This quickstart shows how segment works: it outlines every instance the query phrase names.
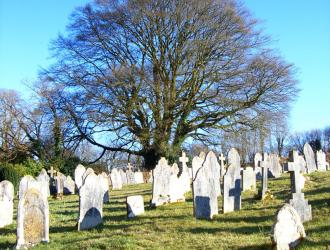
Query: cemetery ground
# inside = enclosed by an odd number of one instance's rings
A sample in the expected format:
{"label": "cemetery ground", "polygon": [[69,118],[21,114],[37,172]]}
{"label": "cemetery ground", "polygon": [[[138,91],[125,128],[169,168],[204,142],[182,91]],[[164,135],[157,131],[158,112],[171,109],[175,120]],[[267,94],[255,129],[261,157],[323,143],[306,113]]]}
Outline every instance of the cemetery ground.
{"label": "cemetery ground", "polygon": [[[103,224],[92,230],[77,232],[77,223],[79,204],[78,195],[64,196],[62,200],[55,200],[49,197],[50,217],[50,243],[37,245],[34,249],[271,249],[271,243],[269,235],[276,211],[290,195],[290,181],[289,174],[284,174],[279,179],[269,179],[269,188],[274,198],[264,201],[256,199],[257,192],[250,191],[242,193],[242,209],[228,214],[218,214],[212,221],[204,220],[198,220],[193,217],[193,205],[191,191],[186,197],[186,202],[164,205],[155,209],[149,208],[149,202],[151,198],[151,184],[144,184],[124,186],[122,190],[110,190],[110,204],[105,204],[103,210]],[[305,196],[312,206],[313,219],[304,224],[307,237],[297,249],[329,249],[330,245],[329,233],[330,229],[330,171],[310,174],[304,189]],[[126,219],[126,196],[143,194],[146,209],[145,214],[132,219]],[[0,249],[11,249],[15,246],[16,236],[16,222],[0,230]],[[219,197],[219,208],[222,208],[222,197]],[[17,207],[17,198],[15,204],[15,215]]]}

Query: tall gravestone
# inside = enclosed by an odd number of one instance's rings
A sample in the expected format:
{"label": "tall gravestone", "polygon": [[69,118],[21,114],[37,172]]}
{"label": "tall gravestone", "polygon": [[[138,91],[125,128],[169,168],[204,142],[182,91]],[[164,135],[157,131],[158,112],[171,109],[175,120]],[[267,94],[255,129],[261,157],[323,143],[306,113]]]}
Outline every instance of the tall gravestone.
{"label": "tall gravestone", "polygon": [[248,166],[242,172],[242,189],[243,191],[250,190],[255,190],[256,188],[256,175],[254,169],[252,167]]}
{"label": "tall gravestone", "polygon": [[262,154],[260,153],[256,153],[254,157],[254,168],[256,175],[256,177],[259,181],[262,177],[262,175],[261,162],[263,158],[262,159]]}
{"label": "tall gravestone", "polygon": [[132,168],[132,165],[129,163],[128,162],[127,169],[126,173],[127,179],[128,184],[133,185],[131,184],[136,184],[135,176],[134,172]]}
{"label": "tall gravestone", "polygon": [[282,172],[282,167],[279,160],[279,156],[276,154],[270,154],[269,157],[269,171],[272,177],[277,178],[281,176]]}
{"label": "tall gravestone", "polygon": [[214,168],[213,170],[214,161],[218,161],[216,155],[211,151],[207,155],[204,161],[204,157],[194,156],[192,163],[193,187],[194,216],[197,218],[212,219],[214,215],[218,214],[218,202],[217,198],[218,196],[216,186],[220,184],[217,178],[214,174]]}
{"label": "tall gravestone", "polygon": [[112,169],[110,176],[111,176],[112,188],[114,190],[118,189],[122,189],[122,181],[121,176],[117,168],[113,168],[115,169]]}
{"label": "tall gravestone", "polygon": [[307,171],[309,173],[311,173],[317,170],[316,166],[315,157],[313,150],[309,144],[307,143],[305,143],[303,151],[304,151],[305,161],[306,159]]}
{"label": "tall gravestone", "polygon": [[50,193],[50,177],[48,175],[46,170],[44,169],[42,169],[40,173],[36,179],[38,180],[36,181],[42,182],[45,187],[45,189],[47,190],[47,194],[49,197]]}
{"label": "tall gravestone", "polygon": [[241,206],[241,187],[240,164],[240,157],[236,149],[233,148],[229,151],[228,156],[228,166],[227,171],[224,177],[223,198],[223,213],[231,212],[235,210],[240,210]]}
{"label": "tall gravestone", "polygon": [[103,203],[109,203],[109,185],[110,187],[108,175],[104,172],[102,172],[101,175],[104,178],[101,178],[102,182],[101,182],[103,189],[104,194],[103,195]]}
{"label": "tall gravestone", "polygon": [[302,186],[300,182],[301,182],[300,167],[296,162],[288,162],[287,164],[287,168],[290,173],[291,185],[291,193],[292,197],[289,201],[289,204],[293,206],[299,215],[302,222],[308,221],[312,219],[312,210],[311,205],[308,204],[308,200],[304,198],[304,194],[301,189]]}
{"label": "tall gravestone", "polygon": [[47,200],[48,194],[48,186],[44,185],[44,183],[36,180],[31,176],[29,175],[22,177],[19,184],[19,200],[25,192],[30,188],[34,188],[39,190],[43,196],[45,196]]}
{"label": "tall gravestone", "polygon": [[190,175],[189,170],[187,166],[187,162],[189,162],[189,158],[185,156],[187,155],[186,154],[183,150],[182,153],[181,157],[179,157],[179,161],[181,162],[182,169],[181,167],[181,175],[179,176],[180,182],[181,182],[183,186],[184,192],[189,192],[191,188],[190,185]]}
{"label": "tall gravestone", "polygon": [[13,218],[13,208],[14,192],[14,188],[13,184],[9,181],[5,180],[1,182],[0,183],[0,228],[4,227],[8,225],[12,224]]}
{"label": "tall gravestone", "polygon": [[41,242],[49,242],[49,210],[47,196],[44,194],[42,194],[41,185],[32,185],[27,187],[27,189],[21,190],[22,192],[19,200],[17,214],[17,242],[16,249],[19,249],[28,247],[33,246]]}
{"label": "tall gravestone", "polygon": [[322,150],[318,150],[316,153],[317,169],[319,171],[325,171],[329,168],[329,164],[330,163],[326,162],[326,155]]}
{"label": "tall gravestone", "polygon": [[75,183],[71,177],[72,176],[68,176],[64,179],[63,184],[63,194],[67,195],[70,194],[75,194]]}
{"label": "tall gravestone", "polygon": [[119,171],[121,178],[122,185],[127,185],[128,183],[126,172],[122,169],[119,169]]}
{"label": "tall gravestone", "polygon": [[83,165],[79,164],[75,169],[74,175],[74,179],[76,186],[77,190],[79,190],[83,183],[83,176],[86,171],[86,169]]}
{"label": "tall gravestone", "polygon": [[78,231],[89,229],[97,226],[102,223],[103,208],[103,204],[104,190],[102,186],[102,182],[104,177],[100,175],[98,176],[91,172],[86,178],[79,192],[79,210],[78,227]]}
{"label": "tall gravestone", "polygon": [[159,161],[154,170],[153,171],[153,175],[152,194],[152,198],[151,205],[153,206],[157,206],[165,204],[169,202],[170,202],[169,191],[171,174],[172,174],[171,168],[168,164],[167,160],[163,157],[162,157]]}

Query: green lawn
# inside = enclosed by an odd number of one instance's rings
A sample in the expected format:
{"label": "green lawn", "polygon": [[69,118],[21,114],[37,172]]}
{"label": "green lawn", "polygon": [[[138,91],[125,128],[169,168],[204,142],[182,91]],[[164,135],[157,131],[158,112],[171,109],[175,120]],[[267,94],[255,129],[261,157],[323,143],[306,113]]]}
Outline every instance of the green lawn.
{"label": "green lawn", "polygon": [[[149,209],[148,205],[151,198],[151,184],[146,184],[127,186],[120,190],[110,192],[110,204],[106,204],[103,209],[105,223],[97,228],[87,231],[78,232],[76,225],[78,214],[78,195],[65,196],[63,200],[49,200],[50,212],[50,243],[39,245],[33,249],[269,249],[271,245],[269,234],[276,210],[283,204],[290,194],[290,186],[289,175],[285,174],[280,179],[269,179],[269,188],[274,196],[274,199],[264,203],[259,200],[255,199],[256,192],[243,192],[241,211],[225,214],[219,214],[213,221],[197,220],[193,217],[193,207],[191,193],[187,194],[187,202],[166,205],[155,209]],[[310,180],[306,183],[304,191],[306,197],[312,206],[313,220],[304,224],[307,235],[307,239],[300,245],[298,249],[326,249],[330,249],[330,172],[309,174]],[[146,210],[144,215],[130,220],[126,219],[125,196],[143,194]],[[12,249],[16,240],[16,222],[14,224],[0,230],[0,249]],[[223,207],[220,196],[219,203],[219,208]]]}

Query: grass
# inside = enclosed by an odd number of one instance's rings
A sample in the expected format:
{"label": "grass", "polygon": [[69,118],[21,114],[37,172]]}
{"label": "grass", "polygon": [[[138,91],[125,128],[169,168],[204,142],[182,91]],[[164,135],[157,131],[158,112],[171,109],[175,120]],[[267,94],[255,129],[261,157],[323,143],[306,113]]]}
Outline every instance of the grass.
{"label": "grass", "polygon": [[[243,192],[242,197],[242,210],[226,214],[219,214],[212,221],[204,220],[196,220],[193,216],[193,206],[191,192],[186,196],[187,201],[183,203],[170,204],[154,209],[147,208],[151,197],[151,184],[145,184],[126,186],[121,190],[110,191],[110,204],[105,204],[103,211],[103,224],[92,230],[78,232],[76,222],[78,215],[78,195],[65,196],[63,200],[57,200],[49,199],[50,213],[50,243],[37,245],[34,249],[271,249],[271,243],[269,234],[273,221],[275,212],[290,197],[290,182],[288,174],[284,174],[281,178],[269,180],[269,188],[274,196],[273,200],[263,202],[255,198],[257,192]],[[309,175],[310,180],[306,182],[304,191],[306,197],[312,206],[313,220],[304,224],[307,235],[307,239],[302,242],[298,249],[330,249],[330,172],[314,173]],[[146,210],[145,215],[132,219],[126,219],[125,196],[143,194]],[[16,223],[0,229],[0,249],[13,249],[16,239]],[[219,208],[223,207],[220,196],[219,201]]]}

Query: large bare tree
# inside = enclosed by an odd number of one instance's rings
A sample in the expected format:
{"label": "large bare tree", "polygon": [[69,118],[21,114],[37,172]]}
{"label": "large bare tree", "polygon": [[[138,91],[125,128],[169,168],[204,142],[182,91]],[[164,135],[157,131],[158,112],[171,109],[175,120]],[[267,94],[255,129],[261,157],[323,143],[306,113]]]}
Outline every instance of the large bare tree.
{"label": "large bare tree", "polygon": [[245,8],[234,1],[208,0],[136,0],[112,1],[100,0],[74,11],[66,36],[60,36],[53,44],[53,50],[57,63],[45,72],[49,83],[63,85],[62,98],[66,100],[63,107],[71,116],[77,129],[84,139],[106,151],[118,151],[143,156],[146,168],[153,168],[161,155],[174,159],[183,143],[188,137],[203,139],[211,131],[236,129],[241,126],[254,126],[265,114],[275,116],[287,112],[289,103],[293,100],[297,92],[296,83],[292,66],[267,47],[269,39],[261,34],[257,23]]}

